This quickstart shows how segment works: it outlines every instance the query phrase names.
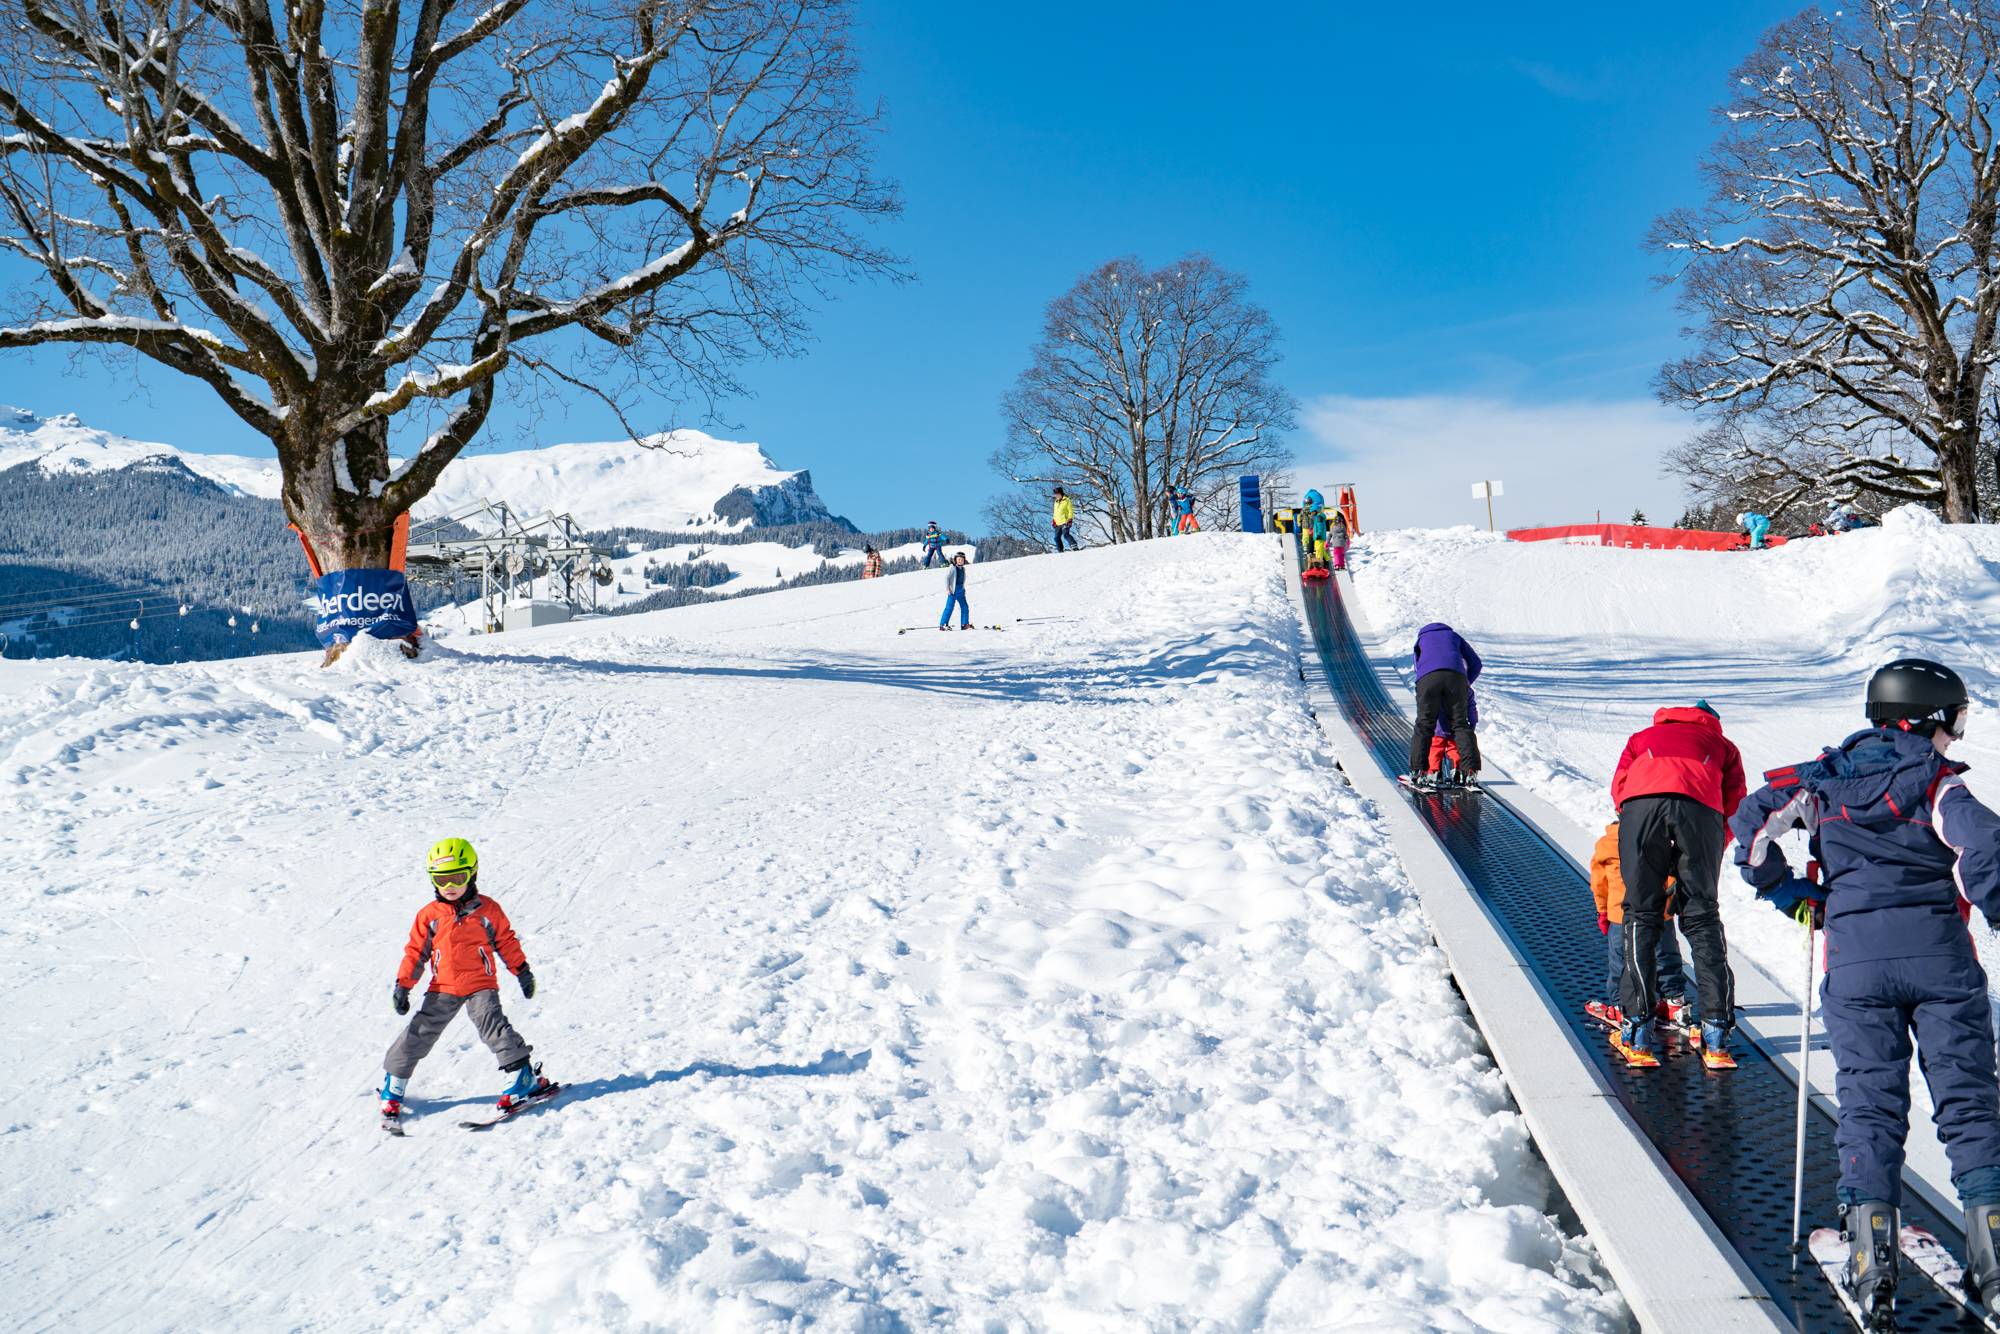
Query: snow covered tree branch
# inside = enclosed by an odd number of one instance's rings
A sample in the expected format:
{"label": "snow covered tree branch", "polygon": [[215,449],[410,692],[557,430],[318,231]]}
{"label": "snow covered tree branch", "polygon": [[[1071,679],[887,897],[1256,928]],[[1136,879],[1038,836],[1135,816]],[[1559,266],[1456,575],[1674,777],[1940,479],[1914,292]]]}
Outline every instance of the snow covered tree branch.
{"label": "snow covered tree branch", "polygon": [[1662,369],[1661,398],[1710,413],[1721,424],[1669,464],[1698,483],[1738,465],[1745,480],[1790,474],[1810,492],[1924,500],[1956,523],[1979,519],[1977,469],[2000,311],[2000,137],[1994,119],[2000,92],[2000,9],[1988,0],[1862,0],[1843,14],[1811,10],[1773,29],[1736,75],[1739,92],[1722,110],[1724,134],[1704,165],[1712,191],[1707,207],[1673,212],[1657,221],[1650,241],[1682,266],[1666,280],[1678,286],[1698,350]]}
{"label": "snow covered tree branch", "polygon": [[385,564],[393,526],[483,428],[503,382],[565,389],[614,381],[626,395],[715,396],[735,388],[730,368],[748,356],[796,349],[808,304],[836,278],[895,267],[860,231],[899,206],[870,161],[877,116],[856,103],[849,0],[344,0],[0,0],[0,252],[32,277],[0,320],[0,348],[64,344],[118,347],[203,382],[279,451],[287,510],[331,569]]}
{"label": "snow covered tree branch", "polygon": [[1034,541],[1047,538],[1048,499],[1058,484],[1075,499],[1078,524],[1102,540],[1123,543],[1173,532],[1169,491],[1185,486],[1211,519],[1233,512],[1236,480],[1241,473],[1283,471],[1291,457],[1282,435],[1294,425],[1295,402],[1269,375],[1278,361],[1278,331],[1268,312],[1248,300],[1245,280],[1196,253],[1148,273],[1134,258],[1114,260],[1086,275],[1048,307],[1042,338],[1002,407],[1008,435],[991,464],[1041,509],[1040,531],[1019,531],[1036,506],[1017,497],[999,500],[988,515],[1005,530]]}

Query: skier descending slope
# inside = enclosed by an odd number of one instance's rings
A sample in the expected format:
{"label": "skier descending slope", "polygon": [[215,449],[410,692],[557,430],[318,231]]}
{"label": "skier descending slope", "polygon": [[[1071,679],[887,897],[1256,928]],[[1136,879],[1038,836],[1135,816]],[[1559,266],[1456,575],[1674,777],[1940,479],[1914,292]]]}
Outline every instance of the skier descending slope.
{"label": "skier descending slope", "polygon": [[1632,735],[1621,754],[1611,784],[1612,801],[1619,813],[1619,859],[1626,886],[1625,969],[1621,995],[1625,1024],[1612,1043],[1630,1067],[1645,1068],[1659,1065],[1653,1042],[1654,1014],[1659,1001],[1658,954],[1669,876],[1675,880],[1680,924],[1695,964],[1701,1023],[1698,1031],[1704,1065],[1713,1070],[1734,1068],[1726,1047],[1735,1012],[1732,981],[1716,886],[1727,841],[1725,822],[1742,801],[1746,785],[1738,749],[1724,736],[1718,713],[1704,699],[1691,707],[1658,709],[1652,726]]}
{"label": "skier descending slope", "polygon": [[409,994],[428,964],[432,975],[431,987],[408,1026],[386,1053],[384,1083],[380,1094],[385,1127],[397,1130],[407,1081],[462,1007],[467,1011],[504,1072],[516,1076],[497,1101],[502,1113],[546,1090],[548,1083],[529,1062],[531,1047],[508,1022],[498,1001],[497,962],[515,973],[524,997],[535,996],[535,979],[508,918],[496,902],[480,894],[477,885],[478,856],[470,843],[461,838],[447,838],[432,846],[426,864],[435,898],[416,915],[392,991],[392,1004],[398,1015],[410,1012]]}
{"label": "skier descending slope", "polygon": [[[1965,923],[1972,905],[2000,928],[2000,819],[1970,794],[1945,750],[1964,734],[1969,699],[1963,681],[1947,667],[1922,659],[1902,659],[1880,669],[1868,683],[1865,709],[1872,725],[1812,760],[1770,772],[1765,786],[1745,799],[1732,821],[1742,876],[1779,907],[1811,909],[1823,895],[1828,968],[1822,990],[1826,1031],[1837,1062],[1839,1187],[1848,1253],[1845,1281],[1867,1319],[1888,1319],[1898,1278],[1900,1182],[1910,1105],[1909,1064],[1914,1037],[1966,1218],[1966,1287],[1991,1311],[2000,1301],[2000,1102],[1988,984]],[[1802,827],[1823,870],[1822,886],[1795,876],[1775,840]]]}
{"label": "skier descending slope", "polygon": [[1474,782],[1481,764],[1471,714],[1471,686],[1484,667],[1478,655],[1464,639],[1447,624],[1432,622],[1419,629],[1414,648],[1414,670],[1417,713],[1411,744],[1408,785],[1419,788],[1436,786],[1428,771],[1431,737],[1440,717],[1447,721],[1460,756],[1458,775],[1464,783]]}

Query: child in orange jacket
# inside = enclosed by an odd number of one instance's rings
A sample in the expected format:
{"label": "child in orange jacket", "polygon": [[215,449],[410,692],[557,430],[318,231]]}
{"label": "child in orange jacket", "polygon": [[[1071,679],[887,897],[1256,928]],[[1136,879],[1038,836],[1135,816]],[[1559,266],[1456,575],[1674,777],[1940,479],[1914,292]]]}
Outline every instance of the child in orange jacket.
{"label": "child in orange jacket", "polygon": [[511,1026],[500,1007],[497,974],[501,964],[514,973],[526,999],[535,995],[535,979],[511,924],[498,904],[477,890],[477,853],[466,839],[450,838],[433,845],[426,863],[435,896],[416,916],[392,990],[392,1005],[398,1015],[410,1013],[409,993],[429,965],[432,983],[411,1022],[386,1053],[381,1113],[392,1127],[400,1116],[407,1081],[462,1007],[504,1071],[516,1077],[499,1098],[498,1106],[503,1113],[550,1086],[537,1065],[529,1065],[531,1047]]}
{"label": "child in orange jacket", "polygon": [[[1607,1000],[1588,1002],[1586,1013],[1602,1022],[1617,1025],[1624,1020],[1618,1003],[1625,967],[1623,930],[1625,887],[1620,868],[1619,822],[1613,819],[1595,845],[1590,867],[1591,889],[1596,905],[1600,932],[1607,937]],[[1697,1024],[1696,1008],[1687,998],[1692,984],[1691,969],[1684,965],[1677,934],[1671,922],[1671,905],[1667,924],[1663,927],[1657,951],[1660,1003],[1655,1018],[1663,1022]],[[1673,881],[1668,880],[1670,906]]]}

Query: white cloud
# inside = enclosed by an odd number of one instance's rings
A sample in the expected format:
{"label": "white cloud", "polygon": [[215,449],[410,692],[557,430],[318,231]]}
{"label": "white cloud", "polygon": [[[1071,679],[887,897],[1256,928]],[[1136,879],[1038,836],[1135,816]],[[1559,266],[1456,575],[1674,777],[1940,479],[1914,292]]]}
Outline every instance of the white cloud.
{"label": "white cloud", "polygon": [[1685,508],[1681,485],[1661,474],[1661,455],[1697,429],[1690,415],[1648,400],[1529,404],[1484,397],[1438,396],[1375,399],[1331,394],[1307,402],[1302,418],[1309,441],[1297,447],[1299,488],[1356,483],[1363,528],[1485,524],[1485,502],[1471,498],[1471,483],[1488,477],[1504,481],[1504,494],[1495,502],[1495,517],[1501,528],[1560,523],[1625,521],[1636,506],[1657,524],[1670,524]]}

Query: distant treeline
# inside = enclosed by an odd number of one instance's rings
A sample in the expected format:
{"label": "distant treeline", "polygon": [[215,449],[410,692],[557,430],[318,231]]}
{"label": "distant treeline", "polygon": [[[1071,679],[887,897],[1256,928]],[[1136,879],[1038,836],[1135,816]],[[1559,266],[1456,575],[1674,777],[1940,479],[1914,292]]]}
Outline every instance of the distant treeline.
{"label": "distant treeline", "polygon": [[[172,662],[316,648],[305,600],[311,580],[299,543],[275,500],[232,495],[173,459],[163,459],[108,472],[44,472],[34,461],[0,472],[0,657],[68,656]],[[591,544],[607,548],[720,547],[762,542],[811,548],[824,559],[869,545],[884,550],[921,541],[920,527],[863,534],[838,520],[702,533],[615,527],[587,534]],[[727,565],[698,559],[656,562],[643,575],[659,591],[618,610],[623,615],[716,599],[709,590],[735,577]],[[1031,553],[1035,548],[1008,538],[976,542],[958,530],[945,530],[950,545],[974,545],[981,563]],[[780,582],[778,589],[859,579],[862,562],[823,565]],[[454,590],[412,581],[419,613],[472,596],[476,583]],[[416,540],[470,535],[462,528],[423,524]],[[917,568],[918,560],[889,561],[889,574]]]}

